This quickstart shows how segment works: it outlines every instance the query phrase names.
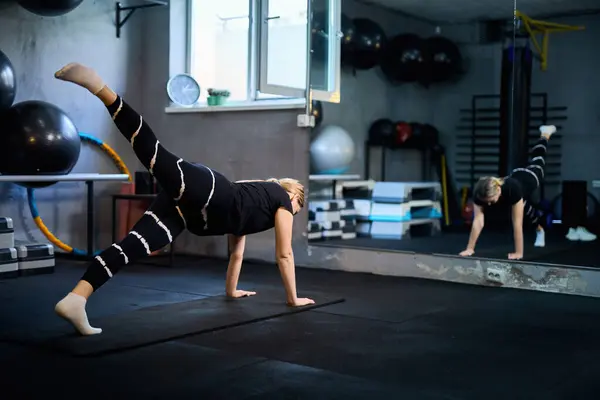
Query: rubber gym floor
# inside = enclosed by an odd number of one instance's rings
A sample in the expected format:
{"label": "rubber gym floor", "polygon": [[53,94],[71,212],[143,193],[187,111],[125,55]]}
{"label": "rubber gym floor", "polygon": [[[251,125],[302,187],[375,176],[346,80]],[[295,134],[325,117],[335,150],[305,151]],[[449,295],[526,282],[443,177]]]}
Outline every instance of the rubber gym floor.
{"label": "rubber gym floor", "polygon": [[[95,357],[78,358],[5,342],[0,343],[2,399],[60,398],[249,399],[598,399],[600,366],[600,299],[432,281],[298,268],[297,274],[300,296],[303,290],[318,291],[343,297],[343,303],[112,354]],[[87,310],[91,320],[160,304],[182,302],[223,293],[226,263],[222,261],[178,257],[174,269],[147,265],[132,266],[120,273],[90,300]],[[53,307],[80,276],[86,264],[58,259],[55,274],[0,280],[0,333],[9,329],[36,329],[64,324],[53,315]],[[247,263],[242,272],[240,288],[262,292],[282,288],[276,266]]]}

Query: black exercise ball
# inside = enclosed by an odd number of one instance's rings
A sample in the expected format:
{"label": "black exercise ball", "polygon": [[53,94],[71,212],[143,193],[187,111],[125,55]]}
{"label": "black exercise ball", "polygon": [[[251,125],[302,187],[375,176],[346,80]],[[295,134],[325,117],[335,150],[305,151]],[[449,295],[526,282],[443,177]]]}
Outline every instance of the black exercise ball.
{"label": "black exercise ball", "polygon": [[312,100],[312,114],[315,118],[315,128],[319,126],[322,122],[323,118],[323,111],[322,104],[321,102],[316,100]]}
{"label": "black exercise ball", "polygon": [[[328,52],[328,40],[329,36],[328,19],[329,13],[324,11],[315,11],[313,13],[311,33],[312,61],[324,62],[327,58]],[[349,56],[352,52],[355,35],[355,30],[353,20],[344,14],[341,15],[341,31],[342,35],[341,42],[341,62],[344,63],[348,62]]]}
{"label": "black exercise ball", "polygon": [[441,36],[434,36],[424,40],[424,45],[426,57],[427,72],[423,77],[424,83],[436,83],[453,80],[462,72],[463,61],[461,53],[457,45],[450,40]]}
{"label": "black exercise ball", "polygon": [[72,11],[80,5],[84,0],[17,0],[18,4],[30,12],[40,16],[53,17],[64,15]]}
{"label": "black exercise ball", "polygon": [[12,106],[16,95],[16,78],[14,69],[12,64],[8,57],[0,50],[0,113]]}
{"label": "black exercise ball", "polygon": [[424,53],[424,44],[422,39],[418,36],[414,34],[402,34],[394,37],[389,41],[382,57],[381,66],[382,71],[388,80],[393,83],[413,82],[421,80],[425,70],[426,57]]}
{"label": "black exercise ball", "polygon": [[311,61],[316,61],[323,62],[327,57],[327,51],[328,47],[327,42],[328,35],[327,18],[328,13],[324,11],[315,11],[312,13],[311,36],[311,53],[312,51]]}
{"label": "black exercise ball", "polygon": [[365,18],[358,18],[353,20],[355,31],[354,45],[352,47],[352,58],[351,62],[354,68],[361,70],[368,70],[378,65],[383,51],[386,45],[387,39],[386,34],[380,26],[372,20]]}
{"label": "black exercise ball", "polygon": [[396,139],[396,124],[391,120],[386,118],[382,118],[374,121],[371,125],[369,129],[368,136],[370,143],[376,145],[385,145],[383,146],[391,145]]}
{"label": "black exercise ball", "polygon": [[409,123],[411,127],[412,135],[415,138],[419,138],[422,136],[423,132],[423,125],[420,123],[416,122],[412,122],[410,123]]}
{"label": "black exercise ball", "polygon": [[41,101],[25,101],[14,105],[3,113],[0,128],[0,144],[3,154],[0,158],[0,173],[6,175],[64,175],[69,174],[77,162],[80,153],[81,143],[78,131],[74,123],[65,112],[55,105]]}
{"label": "black exercise ball", "polygon": [[354,50],[356,34],[356,30],[355,25],[353,20],[344,14],[342,14],[341,19],[341,31],[342,35],[341,42],[341,64],[347,64],[351,63],[352,57]]}
{"label": "black exercise ball", "polygon": [[422,132],[422,134],[423,140],[427,143],[429,147],[434,147],[438,145],[439,143],[439,132],[436,127],[430,124],[425,124],[421,126]]}

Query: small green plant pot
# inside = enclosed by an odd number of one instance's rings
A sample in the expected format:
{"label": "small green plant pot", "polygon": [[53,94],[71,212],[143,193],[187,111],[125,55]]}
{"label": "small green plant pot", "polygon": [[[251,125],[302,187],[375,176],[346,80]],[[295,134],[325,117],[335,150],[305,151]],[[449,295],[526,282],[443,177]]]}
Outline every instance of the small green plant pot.
{"label": "small green plant pot", "polygon": [[227,97],[223,96],[209,96],[207,99],[207,104],[210,106],[217,106],[225,104]]}

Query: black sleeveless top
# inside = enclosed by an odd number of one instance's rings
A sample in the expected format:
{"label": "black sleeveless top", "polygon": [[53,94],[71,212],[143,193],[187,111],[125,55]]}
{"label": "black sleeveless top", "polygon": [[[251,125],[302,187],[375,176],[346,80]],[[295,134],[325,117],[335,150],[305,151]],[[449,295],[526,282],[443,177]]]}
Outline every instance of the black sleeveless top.
{"label": "black sleeveless top", "polygon": [[275,223],[275,215],[279,208],[284,208],[288,211],[293,214],[293,209],[289,195],[284,188],[275,182],[269,182],[260,181],[256,182],[245,182],[233,183],[234,195],[228,232],[237,236],[241,236],[265,231],[274,227]]}

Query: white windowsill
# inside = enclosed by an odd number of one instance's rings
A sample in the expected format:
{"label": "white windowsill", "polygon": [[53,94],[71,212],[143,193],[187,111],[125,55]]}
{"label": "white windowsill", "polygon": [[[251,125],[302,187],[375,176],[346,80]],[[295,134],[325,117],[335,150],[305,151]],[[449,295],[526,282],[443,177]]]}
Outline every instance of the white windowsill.
{"label": "white windowsill", "polygon": [[173,104],[165,108],[165,112],[170,114],[183,113],[200,113],[221,112],[244,111],[262,111],[279,110],[300,109],[306,106],[306,99],[279,99],[277,100],[261,100],[249,102],[233,102],[218,106],[209,106],[206,104],[198,104],[194,106],[186,107],[175,105]]}

